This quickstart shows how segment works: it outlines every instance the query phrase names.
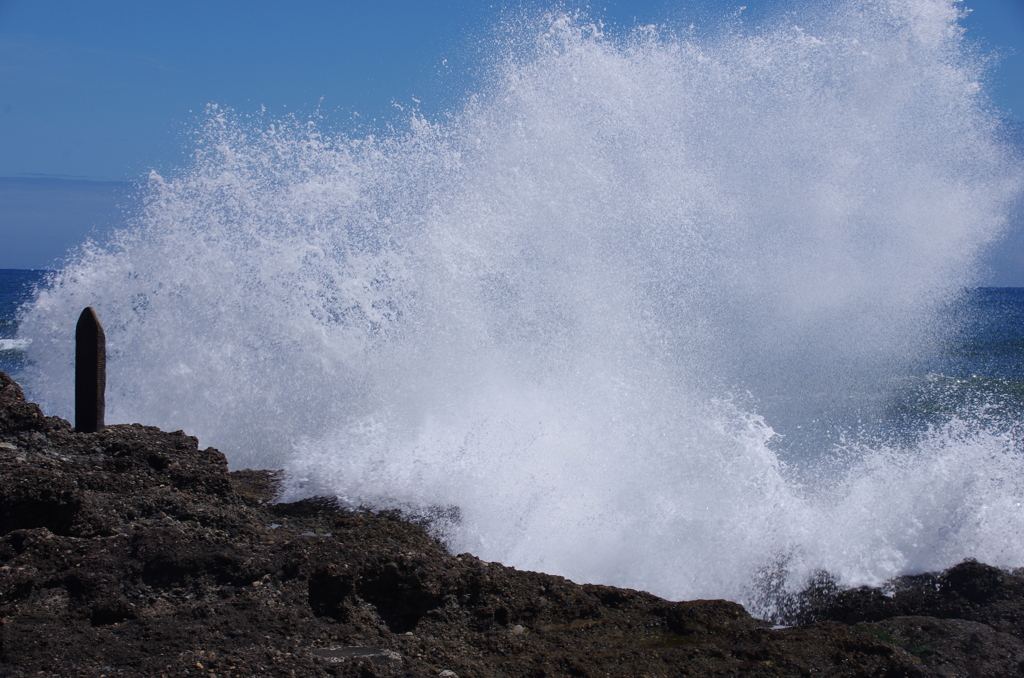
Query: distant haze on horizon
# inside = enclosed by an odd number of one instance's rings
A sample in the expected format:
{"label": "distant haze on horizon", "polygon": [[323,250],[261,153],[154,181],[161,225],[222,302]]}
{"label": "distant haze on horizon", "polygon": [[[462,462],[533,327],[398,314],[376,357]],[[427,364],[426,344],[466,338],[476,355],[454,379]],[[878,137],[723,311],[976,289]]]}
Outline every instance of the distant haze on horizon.
{"label": "distant haze on horizon", "polygon": [[[503,20],[555,11],[575,11],[573,4],[522,0],[490,4],[462,0],[436,4],[389,0],[367,5],[359,3],[306,2],[285,6],[275,3],[238,1],[157,3],[0,0],[0,239],[0,268],[50,268],[89,237],[101,241],[135,206],[135,186],[153,169],[166,174],[189,164],[194,134],[207,103],[217,103],[247,115],[265,110],[269,118],[320,111],[326,128],[357,135],[403,125],[412,106],[434,121],[457,109],[485,81]],[[711,35],[726,25],[752,27],[774,20],[801,24],[799,0],[610,0],[583,10],[617,36],[637,26],[691,27],[697,37]],[[973,44],[1000,61],[986,84],[998,114],[1019,124],[1024,118],[1024,3],[1019,0],[969,0],[962,5],[971,10],[962,23]],[[1019,208],[1013,231],[986,262],[993,285],[1024,286],[1024,219]]]}

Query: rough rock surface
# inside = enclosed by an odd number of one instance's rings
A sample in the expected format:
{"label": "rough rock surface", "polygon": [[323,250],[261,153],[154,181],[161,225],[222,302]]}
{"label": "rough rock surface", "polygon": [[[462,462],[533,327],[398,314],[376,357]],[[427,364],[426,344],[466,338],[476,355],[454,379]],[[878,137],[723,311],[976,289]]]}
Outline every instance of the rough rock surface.
{"label": "rough rock surface", "polygon": [[793,627],[776,629],[729,601],[669,602],[643,592],[589,585],[449,553],[422,528],[395,515],[345,511],[326,499],[273,504],[276,474],[264,471],[229,472],[224,456],[214,449],[198,450],[196,438],[138,425],[116,425],[92,434],[74,433],[67,421],[43,415],[8,376],[0,372],[0,676],[432,676],[468,678],[478,676],[1010,676],[1024,673],[1024,577],[969,561],[942,574],[899,579],[892,590],[839,591],[824,578],[793,602]]}

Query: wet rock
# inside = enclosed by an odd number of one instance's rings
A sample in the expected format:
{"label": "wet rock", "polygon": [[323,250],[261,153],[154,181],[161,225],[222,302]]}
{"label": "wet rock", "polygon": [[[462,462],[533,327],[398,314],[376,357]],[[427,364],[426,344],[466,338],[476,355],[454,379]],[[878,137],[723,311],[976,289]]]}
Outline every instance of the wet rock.
{"label": "wet rock", "polygon": [[912,617],[897,617],[879,622],[858,624],[853,628],[871,633],[885,641],[901,648],[920,660],[926,666],[935,668],[938,676],[1005,676],[1024,675],[1024,642],[1012,635],[999,632],[984,624],[956,619],[939,619],[932,617],[916,616]]}
{"label": "wet rock", "polygon": [[6,373],[0,372],[0,434],[11,434],[46,430],[48,423],[37,404],[26,402],[21,387],[9,377]]}
{"label": "wet rock", "polygon": [[970,559],[942,572],[895,578],[884,587],[875,589],[866,587],[842,591],[826,579],[819,579],[798,596],[788,621],[794,623],[834,620],[850,624],[879,621],[887,618],[905,616],[923,616],[947,619],[959,619],[983,623],[999,631],[1010,633],[1024,641],[1024,572],[1002,570]]}

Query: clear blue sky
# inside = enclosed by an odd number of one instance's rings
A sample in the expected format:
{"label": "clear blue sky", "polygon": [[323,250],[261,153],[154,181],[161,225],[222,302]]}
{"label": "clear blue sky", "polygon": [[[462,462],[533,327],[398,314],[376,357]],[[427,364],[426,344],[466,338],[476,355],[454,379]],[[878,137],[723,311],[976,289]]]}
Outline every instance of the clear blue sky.
{"label": "clear blue sky", "polygon": [[[151,168],[165,170],[184,164],[190,148],[187,135],[205,104],[215,102],[244,113],[265,107],[272,115],[318,107],[340,126],[350,125],[352,120],[385,121],[395,113],[394,104],[408,105],[415,97],[427,116],[455,107],[472,88],[489,36],[501,14],[556,7],[556,3],[527,0],[518,2],[394,0],[281,3],[231,0],[90,0],[0,0],[0,178],[84,179],[101,183],[140,179]],[[1003,63],[993,74],[991,93],[997,106],[1011,119],[1024,120],[1024,0],[969,0],[963,4],[973,10],[963,25],[983,49],[1000,53]],[[742,4],[744,21],[753,25],[774,13],[798,10],[797,0],[604,0],[588,11],[614,28],[652,23],[695,24],[697,30],[713,31]],[[14,231],[25,228],[11,217],[13,203],[30,212],[31,192],[24,183],[0,188],[0,237],[7,241],[8,256],[0,255],[0,267],[41,267],[113,214],[112,199],[101,205],[94,199],[62,226],[35,223],[47,233],[45,238],[19,233],[31,252],[13,253]]]}

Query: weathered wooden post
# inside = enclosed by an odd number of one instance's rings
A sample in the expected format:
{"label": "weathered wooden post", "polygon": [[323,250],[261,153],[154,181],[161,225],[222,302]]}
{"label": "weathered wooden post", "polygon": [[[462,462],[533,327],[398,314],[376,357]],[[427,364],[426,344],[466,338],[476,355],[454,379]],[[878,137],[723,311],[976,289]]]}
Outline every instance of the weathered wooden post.
{"label": "weathered wooden post", "polygon": [[93,307],[86,307],[81,314],[76,327],[75,402],[75,431],[80,432],[96,432],[104,427],[106,366],[105,334]]}

